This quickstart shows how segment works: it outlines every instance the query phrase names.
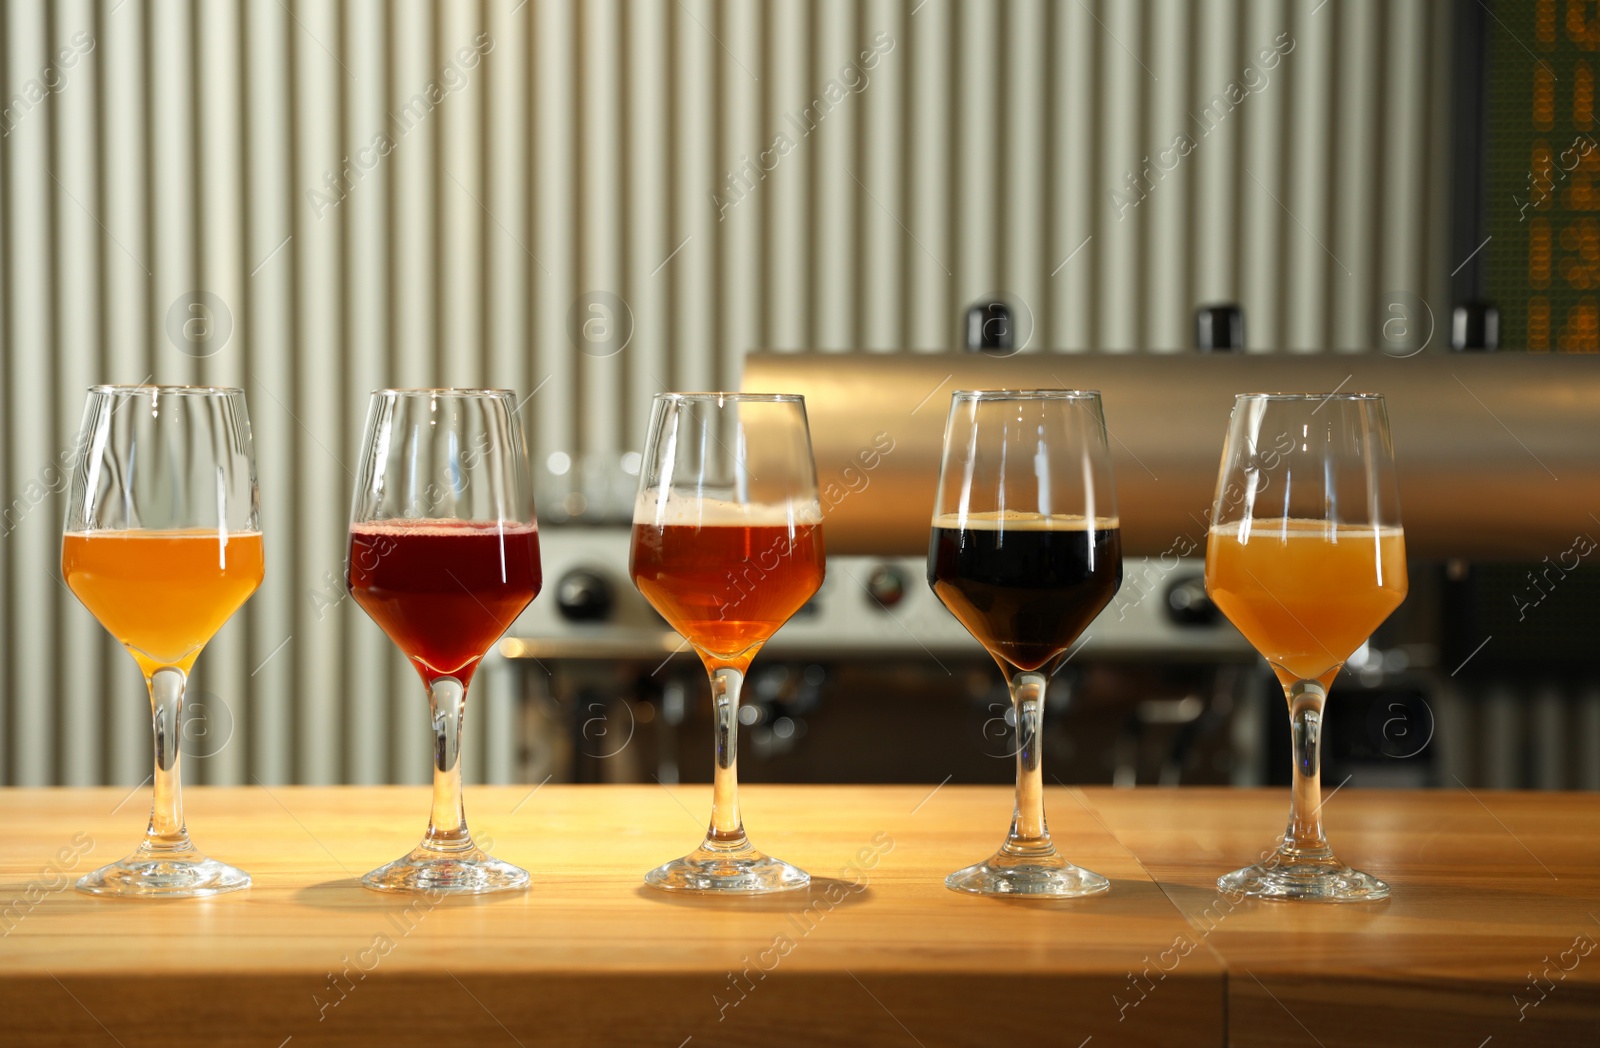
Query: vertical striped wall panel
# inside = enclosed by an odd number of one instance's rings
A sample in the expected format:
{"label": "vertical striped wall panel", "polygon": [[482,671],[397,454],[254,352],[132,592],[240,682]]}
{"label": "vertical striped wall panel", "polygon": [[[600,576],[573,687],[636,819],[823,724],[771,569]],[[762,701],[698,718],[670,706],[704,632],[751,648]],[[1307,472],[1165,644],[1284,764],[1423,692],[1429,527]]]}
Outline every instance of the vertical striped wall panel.
{"label": "vertical striped wall panel", "polygon": [[[1384,295],[1408,290],[1444,311],[1448,4],[1337,0],[768,0],[347,0],[7,0],[0,20],[0,333],[5,358],[0,403],[0,782],[137,783],[150,771],[144,697],[131,664],[64,589],[57,570],[60,470],[91,381],[242,384],[255,421],[269,580],[209,650],[194,678],[190,778],[223,783],[422,781],[426,773],[422,691],[385,639],[341,594],[344,517],[368,389],[388,385],[501,385],[518,389],[535,457],[635,449],[653,391],[735,385],[748,348],[934,352],[957,347],[962,308],[977,295],[1004,294],[1020,305],[1029,351],[1184,349],[1195,303],[1230,298],[1246,304],[1251,349],[1368,349]],[[468,773],[503,779],[513,768],[510,689],[475,705]],[[209,343],[183,337],[185,295],[215,295]],[[572,328],[598,316],[627,344],[575,340]],[[1212,127],[1196,118],[1235,82],[1247,91]],[[1294,46],[1270,71],[1246,68],[1289,40]],[[94,46],[68,61],[79,32]]]}

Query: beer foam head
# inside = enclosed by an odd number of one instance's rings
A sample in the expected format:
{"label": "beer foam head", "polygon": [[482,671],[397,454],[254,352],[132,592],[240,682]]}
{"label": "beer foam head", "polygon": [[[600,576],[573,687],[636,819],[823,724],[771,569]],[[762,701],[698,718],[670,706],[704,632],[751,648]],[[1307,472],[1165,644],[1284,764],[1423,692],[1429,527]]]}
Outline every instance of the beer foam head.
{"label": "beer foam head", "polygon": [[1278,518],[1257,517],[1212,526],[1209,530],[1220,538],[1236,539],[1246,544],[1253,536],[1285,542],[1293,540],[1327,542],[1334,542],[1372,538],[1394,538],[1404,535],[1401,525],[1362,523],[1345,523],[1303,518]]}
{"label": "beer foam head", "polygon": [[536,532],[536,524],[517,521],[498,521],[416,518],[396,518],[351,524],[352,534],[394,536],[456,536],[466,533],[492,533],[506,535],[526,534]]}
{"label": "beer foam head", "polygon": [[106,539],[163,541],[178,538],[210,538],[223,540],[259,538],[262,532],[255,529],[231,529],[211,527],[165,528],[106,529],[66,530],[63,535],[88,540]]}
{"label": "beer foam head", "polygon": [[1051,514],[1007,509],[963,514],[956,512],[941,514],[935,517],[932,523],[933,528],[978,531],[1104,531],[1119,529],[1119,519],[1115,517],[1102,517],[1088,518],[1080,514]]}
{"label": "beer foam head", "polygon": [[661,489],[649,489],[640,493],[636,501],[634,523],[654,526],[733,527],[787,527],[795,525],[819,525],[823,521],[819,501],[812,499],[797,499],[781,503],[742,503],[718,499],[681,497],[664,497]]}

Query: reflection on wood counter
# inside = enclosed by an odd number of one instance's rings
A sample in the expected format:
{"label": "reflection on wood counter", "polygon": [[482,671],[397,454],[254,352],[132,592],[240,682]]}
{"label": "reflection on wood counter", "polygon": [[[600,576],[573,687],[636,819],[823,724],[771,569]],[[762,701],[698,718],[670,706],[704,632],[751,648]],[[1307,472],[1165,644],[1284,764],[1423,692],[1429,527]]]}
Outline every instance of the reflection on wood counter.
{"label": "reflection on wood counter", "polygon": [[1600,908],[1600,795],[1339,791],[1326,811],[1342,857],[1393,884],[1390,901],[1349,906],[1231,901],[1215,892],[1214,877],[1253,858],[1284,817],[1281,791],[1050,789],[1051,828],[1070,858],[1113,879],[1109,894],[1060,902],[975,898],[945,890],[943,875],[990,852],[1012,801],[1005,787],[749,787],[742,797],[758,844],[811,871],[811,890],[751,900],[670,896],[641,886],[642,872],[694,843],[710,786],[472,787],[467,796],[474,831],[535,876],[530,892],[466,899],[381,896],[358,887],[354,878],[412,843],[426,791],[415,788],[190,789],[186,798],[201,847],[255,876],[250,891],[203,900],[103,900],[73,893],[69,882],[131,844],[127,814],[145,801],[120,790],[5,790],[6,848],[0,855],[0,990],[6,1045],[140,1045],[499,1044],[800,1044],[981,1045],[1012,1038],[1053,1045],[1323,1044],[1594,1045],[1600,1018]]}

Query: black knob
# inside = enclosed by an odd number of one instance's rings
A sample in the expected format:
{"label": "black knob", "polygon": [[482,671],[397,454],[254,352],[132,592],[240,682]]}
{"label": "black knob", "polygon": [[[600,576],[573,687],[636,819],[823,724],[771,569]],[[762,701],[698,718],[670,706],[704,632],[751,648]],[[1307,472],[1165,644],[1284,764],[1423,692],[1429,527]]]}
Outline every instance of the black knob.
{"label": "black knob", "polygon": [[566,573],[557,584],[556,601],[558,613],[568,621],[577,622],[599,621],[608,617],[614,605],[614,593],[612,585],[604,575],[593,569],[577,568]]}
{"label": "black knob", "polygon": [[999,300],[975,303],[969,307],[966,316],[965,343],[968,352],[1008,353],[1013,349],[1015,340],[1012,311],[1007,303]]}
{"label": "black knob", "polygon": [[1491,303],[1478,300],[1473,300],[1454,308],[1452,317],[1451,340],[1452,349],[1458,351],[1492,351],[1498,349],[1499,339],[1500,316],[1498,308]]}
{"label": "black knob", "polygon": [[1242,308],[1235,303],[1215,303],[1200,306],[1195,313],[1195,348],[1201,352],[1229,352],[1244,348],[1244,321]]}
{"label": "black knob", "polygon": [[886,609],[894,607],[904,599],[906,592],[906,580],[900,571],[888,565],[879,565],[869,574],[865,583],[865,587],[872,601]]}
{"label": "black knob", "polygon": [[1215,624],[1220,618],[1220,611],[1206,593],[1203,576],[1195,575],[1178,579],[1168,588],[1166,596],[1167,611],[1171,621],[1180,626],[1207,626]]}

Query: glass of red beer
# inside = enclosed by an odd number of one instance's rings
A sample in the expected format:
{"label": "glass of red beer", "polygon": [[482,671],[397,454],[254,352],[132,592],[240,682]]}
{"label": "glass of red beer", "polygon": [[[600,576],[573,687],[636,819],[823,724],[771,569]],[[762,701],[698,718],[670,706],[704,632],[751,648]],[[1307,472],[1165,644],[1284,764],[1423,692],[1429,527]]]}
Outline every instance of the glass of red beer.
{"label": "glass of red beer", "polygon": [[737,733],[740,690],[749,665],[760,648],[818,589],[825,575],[821,512],[803,397],[783,394],[667,393],[654,397],[634,518],[630,571],[640,592],[697,651],[709,672],[714,709],[715,757],[713,810],[706,838],[695,851],[648,872],[645,883],[669,891],[756,894],[804,888],[810,881],[807,872],[755,850],[742,827],[737,794]]}
{"label": "glass of red beer", "polygon": [[364,886],[381,891],[484,893],[527,887],[527,871],[491,857],[474,843],[466,823],[461,793],[460,743],[467,689],[483,656],[539,592],[542,578],[530,472],[520,427],[513,417],[513,394],[504,390],[421,389],[376,391],[371,396],[350,525],[347,583],[353,597],[413,664],[429,693],[434,764],[432,813],[426,834],[414,851],[362,877]]}

